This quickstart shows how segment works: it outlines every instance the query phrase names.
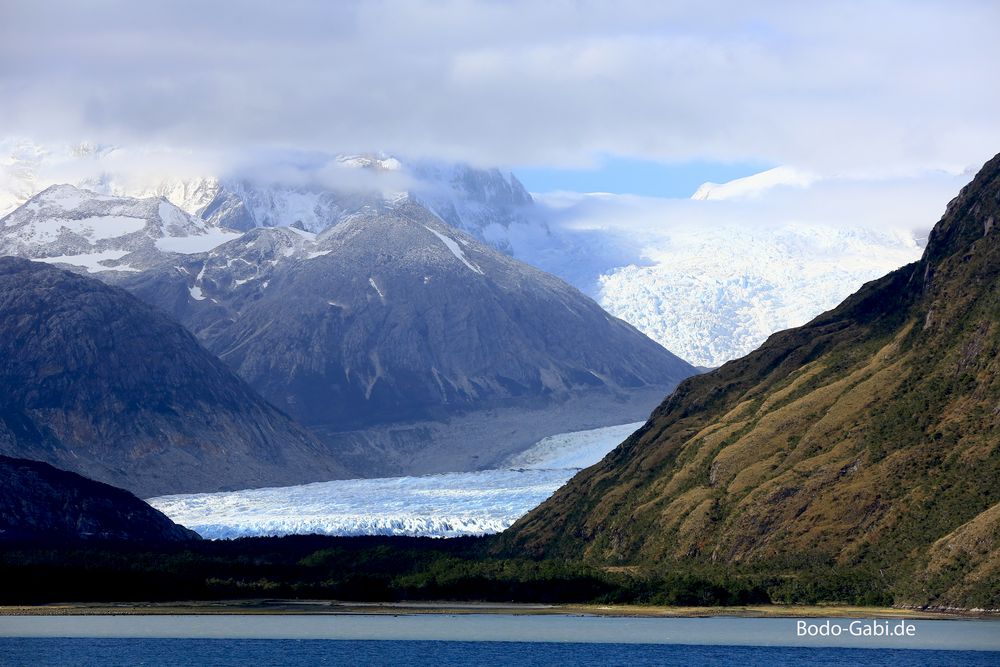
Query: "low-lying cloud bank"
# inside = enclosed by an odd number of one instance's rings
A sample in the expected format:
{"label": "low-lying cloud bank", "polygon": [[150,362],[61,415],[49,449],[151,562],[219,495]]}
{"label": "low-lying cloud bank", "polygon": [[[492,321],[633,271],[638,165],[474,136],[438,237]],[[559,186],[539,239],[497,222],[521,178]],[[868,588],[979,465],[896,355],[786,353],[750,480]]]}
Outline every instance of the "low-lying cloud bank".
{"label": "low-lying cloud bank", "polygon": [[1000,88],[990,85],[993,65],[1000,57],[994,26],[1000,24],[1000,6],[993,2],[917,3],[899,0],[853,5],[773,2],[731,3],[709,10],[697,2],[490,2],[410,0],[399,2],[274,3],[128,2],[121,0],[87,3],[55,1],[7,4],[0,14],[0,128],[48,142],[90,137],[99,142],[129,145],[148,143],[234,155],[249,146],[301,151],[354,152],[374,150],[491,165],[581,166],[603,154],[667,161],[706,160],[793,164],[812,170],[943,168],[954,171],[988,159],[1000,144]]}

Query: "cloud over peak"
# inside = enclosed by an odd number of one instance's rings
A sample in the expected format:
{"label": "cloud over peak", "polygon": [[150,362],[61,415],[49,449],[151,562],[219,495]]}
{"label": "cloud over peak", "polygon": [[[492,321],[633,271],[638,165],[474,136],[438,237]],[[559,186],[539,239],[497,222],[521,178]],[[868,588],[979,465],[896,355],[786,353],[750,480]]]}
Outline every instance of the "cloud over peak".
{"label": "cloud over peak", "polygon": [[107,0],[94,4],[62,1],[6,3],[0,14],[0,128],[44,141],[73,141],[85,136],[120,145],[155,144],[229,152],[248,146],[343,153],[376,150],[485,164],[579,166],[600,153],[658,160],[755,160],[821,170],[959,166],[981,162],[1000,147],[1000,89],[989,84],[1000,46],[991,33],[1000,22],[1000,10],[994,2],[926,3],[895,1],[849,5],[734,3],[707,11],[702,3],[592,2],[402,2],[270,3],[130,2]]}

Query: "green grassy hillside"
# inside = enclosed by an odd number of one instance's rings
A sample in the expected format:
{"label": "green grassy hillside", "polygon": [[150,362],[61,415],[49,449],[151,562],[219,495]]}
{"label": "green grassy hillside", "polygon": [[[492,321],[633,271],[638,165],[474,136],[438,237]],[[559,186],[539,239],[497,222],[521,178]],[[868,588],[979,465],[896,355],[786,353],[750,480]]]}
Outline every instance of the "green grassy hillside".
{"label": "green grassy hillside", "polygon": [[822,574],[859,577],[860,585],[887,592],[895,603],[1000,608],[1000,229],[1000,156],[991,160],[952,203],[931,234],[923,259],[865,286],[837,308],[799,328],[774,334],[758,351],[707,374],[687,379],[654,413],[647,424],[600,463],[584,471],[501,537],[500,553],[577,559],[599,566],[682,567],[754,572],[812,581]]}

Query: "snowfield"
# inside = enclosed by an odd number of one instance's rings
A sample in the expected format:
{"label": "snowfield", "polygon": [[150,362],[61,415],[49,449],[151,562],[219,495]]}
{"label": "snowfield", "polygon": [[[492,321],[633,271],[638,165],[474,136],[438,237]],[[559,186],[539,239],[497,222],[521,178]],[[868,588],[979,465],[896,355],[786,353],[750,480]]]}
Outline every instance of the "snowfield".
{"label": "snowfield", "polygon": [[449,473],[415,477],[342,480],[287,487],[256,489],[220,493],[175,495],[152,498],[148,502],[173,520],[210,539],[296,534],[359,535],[396,535],[450,537],[501,532],[548,497],[582,468],[596,463],[640,426],[642,422],[547,437],[525,452],[507,461],[510,468],[464,473]]}
{"label": "snowfield", "polygon": [[159,238],[155,240],[155,246],[159,251],[183,254],[195,254],[209,251],[229,241],[239,238],[242,234],[229,230],[214,228],[209,228],[204,234],[198,235]]}
{"label": "snowfield", "polygon": [[774,332],[803,325],[823,311],[835,307],[864,284],[919,258],[923,246],[910,234],[863,229],[797,225],[746,230],[734,225],[717,229],[675,232],[658,246],[646,249],[648,265],[630,264],[601,275],[597,301],[612,314],[627,321],[677,355],[698,366],[716,367],[754,351]]}
{"label": "snowfield", "polygon": [[[291,170],[305,174],[325,163],[316,187],[242,178],[136,175],[126,166],[155,148],[99,146],[40,146],[28,140],[0,138],[0,217],[70,172],[82,174],[76,185],[104,193],[83,195],[68,188],[49,194],[52,210],[112,202],[105,194],[166,198],[148,230],[157,250],[187,254],[208,251],[236,236],[222,228],[281,227],[302,223],[293,233],[307,245],[315,234],[364,212],[414,199],[449,224],[533,266],[559,276],[675,354],[696,366],[715,367],[751,352],[774,332],[803,324],[836,305],[864,284],[920,257],[925,236],[936,215],[972,174],[936,170],[919,174],[820,174],[785,165],[723,183],[704,182],[691,197],[645,197],[625,194],[556,192],[529,194],[512,174],[421,160],[406,164],[387,156],[365,155],[282,157]],[[117,249],[137,250],[142,241],[129,236],[105,238],[133,230],[126,210],[114,211],[120,218],[64,215],[0,235],[0,253],[39,258],[56,257],[92,272],[130,269],[93,255]],[[483,273],[454,238],[430,229],[466,269]],[[312,260],[326,251],[289,249],[289,256]],[[42,212],[38,202],[27,205],[24,215]],[[337,187],[317,185],[332,174]],[[372,287],[385,299],[385,284]],[[138,257],[132,269],[148,268]]]}
{"label": "snowfield", "polygon": [[[101,264],[101,262],[117,260],[128,254],[128,250],[112,250],[108,251],[73,255],[68,255],[36,258],[35,261],[54,264],[66,264],[83,268],[89,273],[109,270],[111,267]],[[115,266],[114,270],[135,270],[128,267]]]}

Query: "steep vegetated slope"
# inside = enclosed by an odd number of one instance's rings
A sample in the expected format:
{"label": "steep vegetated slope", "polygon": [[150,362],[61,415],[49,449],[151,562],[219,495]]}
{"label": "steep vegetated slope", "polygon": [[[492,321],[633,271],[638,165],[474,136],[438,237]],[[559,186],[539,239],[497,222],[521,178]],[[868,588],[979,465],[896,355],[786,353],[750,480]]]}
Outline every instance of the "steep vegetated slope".
{"label": "steep vegetated slope", "polygon": [[582,558],[601,564],[675,563],[795,574],[820,569],[856,572],[900,603],[1000,608],[1000,205],[1000,156],[991,160],[951,204],[931,234],[922,259],[868,284],[838,307],[802,327],[774,334],[760,349],[713,372],[686,380],[654,413],[646,425],[595,466],[584,471],[503,536],[504,550]]}
{"label": "steep vegetated slope", "polygon": [[188,331],[128,293],[95,280],[40,263],[5,256],[0,263],[0,453],[39,460],[145,495],[241,488],[344,477],[344,471],[335,457],[293,421],[261,398],[223,364],[200,346]]}
{"label": "steep vegetated slope", "polygon": [[31,542],[65,543],[79,541],[136,541],[160,543],[199,540],[198,534],[170,521],[167,517],[127,491],[58,469],[41,462],[0,456],[0,543]]}

